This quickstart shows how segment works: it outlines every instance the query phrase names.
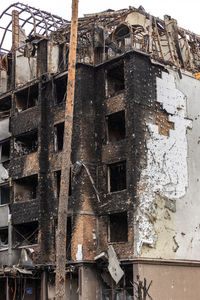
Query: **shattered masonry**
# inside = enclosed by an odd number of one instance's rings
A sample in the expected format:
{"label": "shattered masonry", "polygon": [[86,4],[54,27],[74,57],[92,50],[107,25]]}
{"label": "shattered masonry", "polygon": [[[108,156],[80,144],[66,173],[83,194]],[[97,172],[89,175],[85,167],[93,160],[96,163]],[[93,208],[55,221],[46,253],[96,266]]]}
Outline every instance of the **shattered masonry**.
{"label": "shattered masonry", "polygon": [[[118,11],[109,10],[101,13],[89,14],[79,19],[76,76],[75,102],[67,226],[67,242],[66,273],[67,299],[73,300],[92,299],[139,299],[146,294],[149,299],[196,299],[200,271],[199,246],[199,213],[200,175],[199,158],[200,137],[199,133],[200,123],[199,97],[200,93],[200,36],[179,27],[176,20],[166,15],[163,20],[150,15],[142,8],[129,7]],[[25,300],[55,300],[55,255],[58,206],[60,187],[64,124],[64,108],[66,92],[70,28],[70,22],[59,17],[20,3],[15,3],[0,15],[0,218],[0,300],[21,300],[22,293]],[[12,33],[12,45],[7,44]]]}

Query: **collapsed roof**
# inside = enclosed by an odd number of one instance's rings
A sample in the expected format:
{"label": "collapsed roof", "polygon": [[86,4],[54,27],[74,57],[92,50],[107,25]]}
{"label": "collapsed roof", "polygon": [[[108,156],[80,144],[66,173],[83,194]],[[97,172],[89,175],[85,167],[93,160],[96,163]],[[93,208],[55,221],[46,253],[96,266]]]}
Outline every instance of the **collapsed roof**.
{"label": "collapsed roof", "polygon": [[[84,15],[85,16],[79,19],[77,55],[77,61],[94,65],[98,64],[133,50],[140,51],[155,60],[163,64],[167,64],[173,66],[178,69],[184,69],[193,72],[200,72],[200,36],[177,26],[177,21],[169,16],[164,16],[164,21],[149,14],[141,7],[137,9],[133,7],[128,8],[117,11],[109,10],[101,13]],[[12,11],[18,11],[18,16],[21,29],[26,30],[26,38],[24,44],[19,45],[22,49],[26,43],[34,41],[35,46],[41,39],[49,39],[55,43],[63,46],[63,51],[67,57],[68,53],[70,33],[70,22],[51,14],[20,3],[15,3],[3,12],[0,17],[0,24],[6,15],[8,18],[7,26],[0,26],[1,33],[0,52],[10,51],[3,46],[6,42],[7,35],[12,32]]]}

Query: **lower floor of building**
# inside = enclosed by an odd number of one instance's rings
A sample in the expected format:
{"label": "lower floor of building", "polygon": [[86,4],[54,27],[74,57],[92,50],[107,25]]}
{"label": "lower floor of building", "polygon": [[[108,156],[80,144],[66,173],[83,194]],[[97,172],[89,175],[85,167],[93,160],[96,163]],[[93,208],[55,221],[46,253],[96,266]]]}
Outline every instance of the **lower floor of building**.
{"label": "lower floor of building", "polygon": [[[142,300],[146,299],[161,300],[196,300],[200,299],[198,288],[198,283],[200,276],[200,262],[192,261],[176,261],[162,260],[137,259],[130,261],[122,261],[120,265],[123,273],[118,283],[112,271],[118,273],[118,267],[112,266],[113,270],[107,265],[102,262],[90,263],[91,262],[72,263],[67,265],[66,270],[66,300],[128,300],[133,299]],[[55,266],[46,266],[29,269],[14,267],[5,267],[0,269],[0,300],[55,300]]]}

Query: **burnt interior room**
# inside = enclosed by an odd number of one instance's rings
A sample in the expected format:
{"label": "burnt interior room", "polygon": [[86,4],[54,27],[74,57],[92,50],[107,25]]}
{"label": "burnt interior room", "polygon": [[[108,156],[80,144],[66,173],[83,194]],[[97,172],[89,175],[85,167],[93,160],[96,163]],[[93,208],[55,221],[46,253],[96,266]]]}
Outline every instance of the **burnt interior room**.
{"label": "burnt interior room", "polygon": [[60,123],[59,123],[55,125],[54,126],[54,148],[56,152],[62,151],[63,147],[63,143],[64,127],[64,122]]}
{"label": "burnt interior room", "polygon": [[33,175],[31,176],[25,177],[18,179],[17,178],[14,182],[14,201],[17,202],[24,202],[30,200],[36,199],[37,193],[38,177],[37,175]]}
{"label": "burnt interior room", "polygon": [[121,161],[116,163],[110,164],[108,166],[108,192],[110,192],[110,193],[119,191],[127,189],[126,188],[126,161]]}
{"label": "burnt interior room", "polygon": [[127,212],[121,212],[123,213],[118,213],[110,214],[109,216],[109,220],[108,225],[109,223],[108,234],[108,238],[109,242],[127,242],[128,240],[128,229],[127,216]]}
{"label": "burnt interior room", "polygon": [[107,138],[107,142],[114,142],[119,141],[125,139],[126,134],[125,123],[125,111],[123,110],[106,116],[106,128]]}
{"label": "burnt interior room", "polygon": [[14,151],[15,155],[19,156],[26,155],[30,154],[37,151],[38,145],[38,134],[37,130],[32,130],[34,131],[27,132],[23,134],[16,137],[15,136],[14,143]]}
{"label": "burnt interior room", "polygon": [[10,189],[9,184],[4,184],[6,183],[0,185],[0,205],[2,205],[10,203]]}
{"label": "burnt interior room", "polygon": [[0,100],[0,118],[5,118],[10,116],[11,102],[11,97],[9,96],[7,97],[6,97]]}
{"label": "burnt interior room", "polygon": [[112,68],[107,69],[106,76],[106,96],[109,97],[115,96],[117,94],[121,92],[125,89],[124,72],[124,64],[121,62],[112,67]]}
{"label": "burnt interior room", "polygon": [[38,222],[36,221],[34,222],[26,223],[14,225],[13,228],[13,238],[14,246],[17,247],[28,245],[33,245],[38,243]]}
{"label": "burnt interior room", "polygon": [[31,86],[30,86],[20,91],[15,94],[15,99],[16,111],[19,112],[27,110],[29,108],[36,106],[38,102],[38,85],[36,84]]}
{"label": "burnt interior room", "polygon": [[66,96],[67,82],[67,76],[62,76],[61,78],[55,79],[54,83],[55,95],[55,104],[59,104],[65,101]]}
{"label": "burnt interior room", "polygon": [[8,245],[8,229],[7,227],[5,228],[1,228],[0,231],[0,248],[7,247]]}
{"label": "burnt interior room", "polygon": [[10,139],[7,139],[3,141],[0,144],[0,152],[1,150],[0,157],[0,162],[4,162],[9,160],[10,156]]}

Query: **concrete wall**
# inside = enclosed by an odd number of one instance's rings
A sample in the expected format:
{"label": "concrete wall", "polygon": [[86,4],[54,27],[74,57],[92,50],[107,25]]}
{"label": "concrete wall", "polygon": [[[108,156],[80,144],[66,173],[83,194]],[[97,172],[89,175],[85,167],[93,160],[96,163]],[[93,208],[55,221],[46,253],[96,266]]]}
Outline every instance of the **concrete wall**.
{"label": "concrete wall", "polygon": [[0,227],[7,227],[8,225],[8,220],[9,208],[7,204],[3,205],[1,205],[0,208]]}
{"label": "concrete wall", "polygon": [[196,265],[186,265],[176,264],[175,262],[166,264],[158,264],[151,262],[152,263],[147,263],[137,264],[133,264],[134,282],[138,282],[136,276],[139,275],[141,281],[144,282],[144,277],[147,281],[147,287],[152,280],[151,286],[149,290],[149,294],[153,300],[189,300],[195,300],[199,299],[199,295],[197,283],[197,279],[200,275],[200,266]]}

